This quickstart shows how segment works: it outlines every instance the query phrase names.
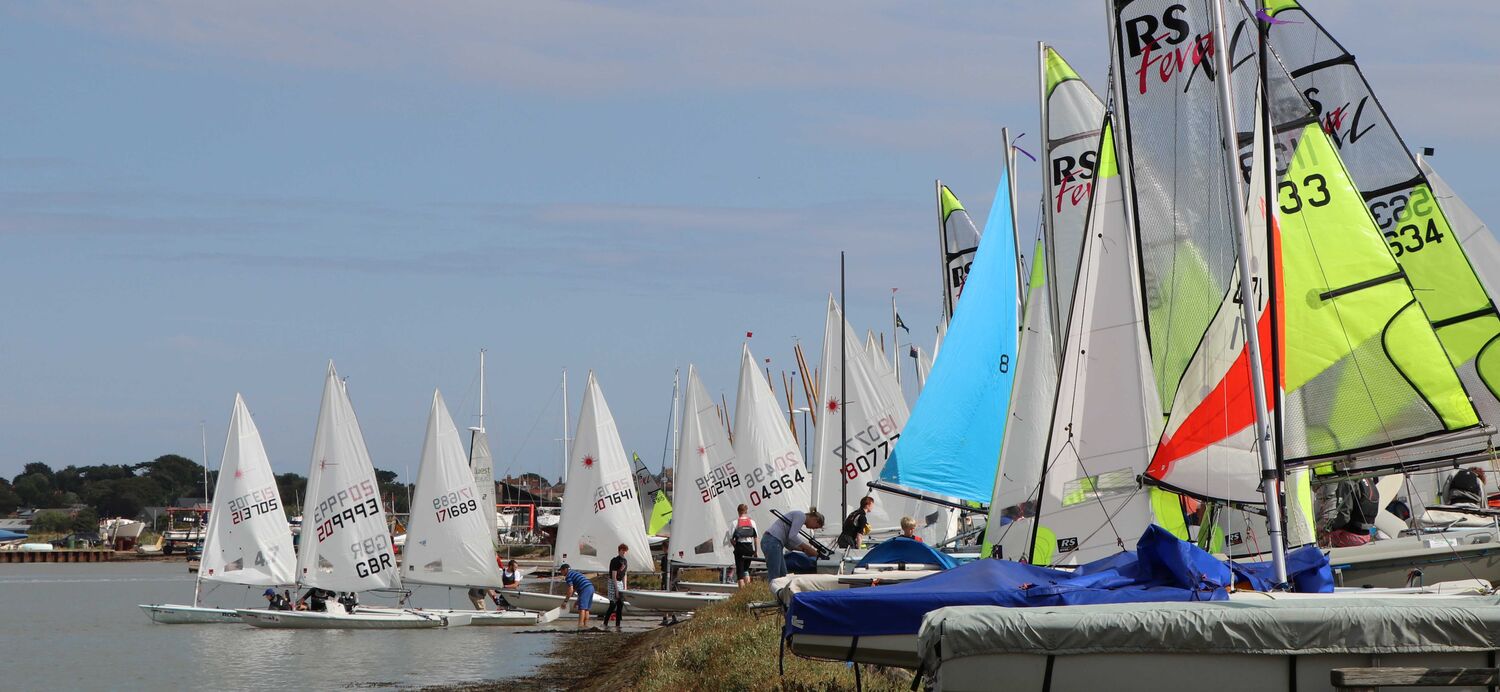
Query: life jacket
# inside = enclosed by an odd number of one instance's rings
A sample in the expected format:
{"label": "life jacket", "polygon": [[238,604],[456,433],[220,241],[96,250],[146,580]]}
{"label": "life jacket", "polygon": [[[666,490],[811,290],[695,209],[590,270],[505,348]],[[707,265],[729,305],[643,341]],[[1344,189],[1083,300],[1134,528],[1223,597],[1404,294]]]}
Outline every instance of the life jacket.
{"label": "life jacket", "polygon": [[1361,479],[1351,484],[1352,500],[1350,507],[1350,522],[1345,526],[1345,530],[1357,533],[1366,533],[1374,524],[1380,508],[1378,491],[1375,484],[1368,479]]}
{"label": "life jacket", "polygon": [[743,555],[753,555],[756,530],[750,517],[742,516],[737,519],[735,526],[731,533],[731,538],[735,553]]}

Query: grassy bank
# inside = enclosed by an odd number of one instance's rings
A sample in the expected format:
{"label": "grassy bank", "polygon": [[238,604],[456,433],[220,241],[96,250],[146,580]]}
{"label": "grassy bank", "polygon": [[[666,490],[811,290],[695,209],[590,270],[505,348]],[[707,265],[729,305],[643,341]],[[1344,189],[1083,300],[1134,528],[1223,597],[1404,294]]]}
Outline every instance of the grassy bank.
{"label": "grassy bank", "polygon": [[[855,689],[854,671],[843,663],[804,660],[787,653],[784,676],[778,673],[779,638],[783,619],[778,611],[763,611],[758,617],[746,609],[751,602],[772,600],[767,585],[758,582],[724,602],[701,610],[691,620],[635,636],[600,675],[590,676],[574,689],[599,690],[635,689],[660,691],[691,689],[737,690],[804,690]],[[908,690],[911,678],[904,670],[863,667],[863,688],[870,690]]]}

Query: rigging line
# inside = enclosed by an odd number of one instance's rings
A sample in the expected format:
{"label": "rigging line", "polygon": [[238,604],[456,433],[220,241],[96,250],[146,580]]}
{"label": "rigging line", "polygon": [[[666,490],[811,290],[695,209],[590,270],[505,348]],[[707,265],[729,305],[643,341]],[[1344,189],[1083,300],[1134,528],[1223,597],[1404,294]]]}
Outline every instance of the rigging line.
{"label": "rigging line", "polygon": [[[1119,532],[1113,523],[1113,516],[1104,501],[1098,487],[1099,479],[1103,476],[1093,476],[1088,470],[1080,451],[1074,444],[1071,438],[1064,443],[1064,448],[1072,448],[1080,470],[1084,479],[1092,479],[1093,488],[1085,492],[1091,492],[1105,517],[1107,525],[1116,540],[1117,546],[1122,546],[1124,542]],[[1137,494],[1143,486],[1138,481],[1136,490],[1131,493],[1115,512],[1117,513]],[[1090,538],[1105,527],[1101,526],[1084,539]]]}
{"label": "rigging line", "polygon": [[508,477],[517,460],[532,436],[540,422],[542,415],[549,412],[553,401],[557,401],[558,393],[562,390],[560,385],[553,393],[547,404],[539,409],[537,416],[527,433],[522,439],[521,443],[516,447],[511,459],[506,468],[504,476]]}
{"label": "rigging line", "polygon": [[[1100,501],[1102,507],[1104,511],[1107,524],[1116,538],[1117,546],[1122,545],[1123,541],[1120,537],[1117,531],[1114,530],[1113,517],[1123,511],[1133,498],[1140,493],[1144,486],[1139,486],[1124,499],[1112,514],[1105,505]],[[1080,541],[1080,551],[1086,542],[1106,527],[1102,525],[1083,537]]]}

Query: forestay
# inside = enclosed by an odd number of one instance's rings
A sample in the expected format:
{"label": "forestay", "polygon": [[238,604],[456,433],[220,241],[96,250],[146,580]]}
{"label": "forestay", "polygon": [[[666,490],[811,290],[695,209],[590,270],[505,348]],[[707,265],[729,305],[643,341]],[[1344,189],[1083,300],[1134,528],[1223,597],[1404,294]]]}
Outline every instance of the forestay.
{"label": "forestay", "polygon": [[298,584],[335,591],[359,591],[400,586],[386,514],[380,499],[377,478],[344,384],[330,361],[328,368],[313,448],[298,555]]}
{"label": "forestay", "polygon": [[811,475],[807,470],[796,439],[792,436],[785,417],[774,394],[746,343],[742,350],[737,398],[735,407],[733,448],[738,460],[752,519],[763,529],[771,526],[776,519],[771,511],[807,511],[811,503]]}
{"label": "forestay", "polygon": [[643,517],[636,499],[630,464],[626,456],[615,422],[592,370],[587,381],[572,447],[556,546],[555,564],[569,563],[574,568],[589,571],[604,571],[621,543],[628,546],[628,563],[631,570],[650,571],[652,567]]}
{"label": "forestay", "polygon": [[455,425],[440,393],[434,390],[413,499],[403,560],[405,582],[446,586],[499,588],[502,584],[494,547],[494,526],[486,516]]}
{"label": "forestay", "polygon": [[291,535],[273,472],[256,425],[242,397],[236,394],[225,447],[215,487],[214,506],[209,516],[199,573],[203,579],[250,585],[282,585],[294,583],[296,558]]}
{"label": "forestay", "polygon": [[[1017,355],[1017,307],[1016,256],[1010,211],[1009,172],[1005,170],[991,217],[997,227],[987,228],[969,274],[963,302],[958,305],[950,323],[942,359],[936,360],[912,415],[880,476],[883,481],[933,494],[974,502],[987,502],[992,496]],[[945,207],[962,208],[946,186],[943,190]]]}
{"label": "forestay", "polygon": [[740,464],[717,412],[716,405],[706,392],[694,366],[689,365],[677,455],[673,479],[673,500],[674,522],[670,543],[670,559],[676,564],[706,566],[729,566],[735,562],[727,539],[734,508],[747,498],[747,484],[740,474]]}

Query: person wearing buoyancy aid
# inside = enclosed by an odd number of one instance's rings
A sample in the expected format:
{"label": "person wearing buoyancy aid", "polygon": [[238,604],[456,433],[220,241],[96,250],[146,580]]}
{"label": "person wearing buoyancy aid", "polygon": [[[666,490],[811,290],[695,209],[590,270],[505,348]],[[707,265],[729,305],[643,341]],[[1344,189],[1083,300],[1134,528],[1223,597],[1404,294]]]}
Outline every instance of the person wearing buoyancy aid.
{"label": "person wearing buoyancy aid", "polygon": [[1318,492],[1322,505],[1319,515],[1318,527],[1321,543],[1326,546],[1337,547],[1349,547],[1367,544],[1373,540],[1372,529],[1380,508],[1378,489],[1370,479],[1351,480],[1346,479],[1321,486]]}
{"label": "person wearing buoyancy aid", "polygon": [[747,504],[740,504],[737,509],[738,515],[728,537],[734,556],[737,583],[742,587],[750,582],[750,561],[759,551],[759,532],[755,522],[749,517]]}
{"label": "person wearing buoyancy aid", "polygon": [[858,508],[849,514],[844,520],[840,535],[836,541],[839,548],[857,548],[861,547],[864,536],[870,533],[868,513],[873,509],[874,497],[866,496],[861,499]]}

